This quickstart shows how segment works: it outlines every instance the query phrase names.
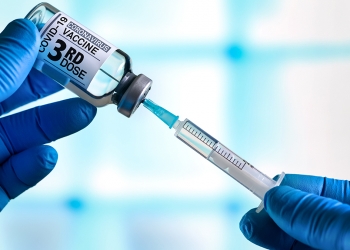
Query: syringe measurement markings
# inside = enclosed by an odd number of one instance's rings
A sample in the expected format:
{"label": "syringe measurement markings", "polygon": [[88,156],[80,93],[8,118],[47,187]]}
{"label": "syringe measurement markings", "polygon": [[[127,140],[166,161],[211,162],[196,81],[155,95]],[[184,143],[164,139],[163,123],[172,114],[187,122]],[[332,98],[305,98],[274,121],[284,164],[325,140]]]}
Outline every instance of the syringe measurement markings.
{"label": "syringe measurement markings", "polygon": [[[246,163],[243,159],[242,161],[235,158],[235,155],[231,156],[231,157],[229,160],[228,157],[232,154],[228,153],[230,154],[226,157],[226,155],[228,152],[228,150],[226,150],[218,145],[216,145],[214,149],[217,153],[218,153],[224,158],[230,162],[232,164],[238,168],[242,170],[243,168],[246,164]],[[240,159],[237,155],[236,157],[238,157]],[[242,162],[243,160],[243,164]]]}
{"label": "syringe measurement markings", "polygon": [[192,126],[188,123],[187,123],[182,127],[185,129],[189,132],[194,136],[203,142],[211,148],[213,148],[215,146],[215,142],[206,136],[200,131],[196,128]]}
{"label": "syringe measurement markings", "polygon": [[234,163],[236,166],[240,167],[241,163],[237,160],[235,160]]}
{"label": "syringe measurement markings", "polygon": [[196,126],[192,126],[191,123],[187,122],[183,125],[183,128],[193,135],[195,137],[211,148],[228,161],[236,167],[242,170],[246,165],[246,164],[250,165],[242,159],[217,141],[212,140],[210,136],[206,135],[206,133],[202,131],[198,128]]}

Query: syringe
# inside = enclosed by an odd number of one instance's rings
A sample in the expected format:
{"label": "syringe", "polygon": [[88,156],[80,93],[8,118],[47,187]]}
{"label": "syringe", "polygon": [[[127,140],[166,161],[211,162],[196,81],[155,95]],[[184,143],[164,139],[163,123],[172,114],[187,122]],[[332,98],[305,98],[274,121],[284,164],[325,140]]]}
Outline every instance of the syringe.
{"label": "syringe", "polygon": [[[179,121],[177,116],[156,104],[149,99],[145,99],[143,105],[170,127],[176,129],[175,136],[176,137],[193,149],[245,187],[263,201],[265,194],[270,189],[279,185],[283,179],[285,174],[282,172],[276,181],[270,178],[255,168],[218,141],[195,124],[189,120]],[[263,202],[259,206],[256,211],[259,212],[263,209]]]}

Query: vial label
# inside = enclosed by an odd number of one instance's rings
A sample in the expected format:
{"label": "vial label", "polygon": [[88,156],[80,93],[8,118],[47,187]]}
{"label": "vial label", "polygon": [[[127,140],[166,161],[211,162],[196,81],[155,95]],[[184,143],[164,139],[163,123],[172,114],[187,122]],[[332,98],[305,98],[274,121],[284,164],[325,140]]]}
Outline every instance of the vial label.
{"label": "vial label", "polygon": [[104,62],[117,48],[96,34],[80,24],[76,21],[62,12],[58,12],[50,19],[40,31],[41,41],[39,50],[38,59],[43,61],[47,64],[69,77],[72,83],[84,89],[87,89],[90,83]]}

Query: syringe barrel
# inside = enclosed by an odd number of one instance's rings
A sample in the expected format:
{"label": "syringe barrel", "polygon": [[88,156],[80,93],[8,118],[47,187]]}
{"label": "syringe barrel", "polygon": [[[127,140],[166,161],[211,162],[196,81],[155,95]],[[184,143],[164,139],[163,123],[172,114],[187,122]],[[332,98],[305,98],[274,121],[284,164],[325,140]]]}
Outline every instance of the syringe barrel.
{"label": "syringe barrel", "polygon": [[215,165],[224,171],[233,178],[248,189],[263,201],[264,196],[267,191],[276,185],[276,181],[270,178],[252,166],[252,165],[245,161],[219,142],[215,146],[212,152],[207,159]]}
{"label": "syringe barrel", "polygon": [[192,122],[187,119],[177,125],[175,136],[222,170],[241,184],[252,192],[263,201],[266,192],[277,184],[275,181],[264,174],[230,150],[213,137],[200,128]]}

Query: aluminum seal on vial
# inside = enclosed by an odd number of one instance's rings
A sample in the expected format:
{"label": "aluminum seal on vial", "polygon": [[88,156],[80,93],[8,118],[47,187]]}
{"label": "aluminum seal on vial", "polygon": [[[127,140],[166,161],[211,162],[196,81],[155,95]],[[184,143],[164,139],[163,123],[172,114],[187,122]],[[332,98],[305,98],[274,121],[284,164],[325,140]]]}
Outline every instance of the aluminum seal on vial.
{"label": "aluminum seal on vial", "polygon": [[145,98],[150,89],[152,84],[152,80],[142,74],[140,74],[134,79],[122,97],[118,105],[118,111],[124,115],[128,117],[130,117],[138,107],[140,104]]}

